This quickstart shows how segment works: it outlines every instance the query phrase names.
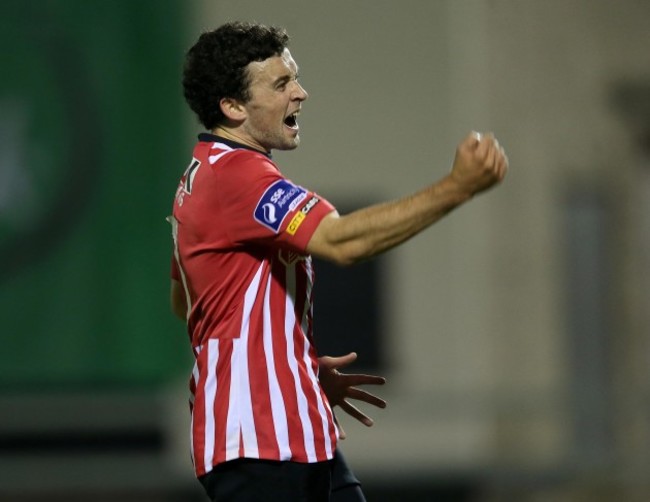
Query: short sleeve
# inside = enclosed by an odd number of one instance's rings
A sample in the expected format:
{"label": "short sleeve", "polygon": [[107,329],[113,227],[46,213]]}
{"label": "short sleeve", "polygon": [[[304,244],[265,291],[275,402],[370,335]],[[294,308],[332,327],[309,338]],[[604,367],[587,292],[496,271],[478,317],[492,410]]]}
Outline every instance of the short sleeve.
{"label": "short sleeve", "polygon": [[260,154],[246,151],[234,152],[212,166],[215,175],[220,219],[230,240],[236,244],[255,243],[289,248],[304,254],[309,240],[323,217],[335,209],[330,203],[318,195],[284,177],[270,159]]}

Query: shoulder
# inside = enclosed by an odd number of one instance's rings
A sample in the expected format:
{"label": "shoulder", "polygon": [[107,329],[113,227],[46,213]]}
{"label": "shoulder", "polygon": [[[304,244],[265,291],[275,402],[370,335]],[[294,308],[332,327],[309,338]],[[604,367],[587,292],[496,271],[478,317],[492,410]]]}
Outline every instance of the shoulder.
{"label": "shoulder", "polygon": [[256,179],[269,178],[274,179],[283,177],[278,168],[271,159],[261,153],[245,149],[231,149],[227,150],[212,150],[212,154],[207,157],[210,164],[212,172],[219,178],[230,178],[252,180]]}

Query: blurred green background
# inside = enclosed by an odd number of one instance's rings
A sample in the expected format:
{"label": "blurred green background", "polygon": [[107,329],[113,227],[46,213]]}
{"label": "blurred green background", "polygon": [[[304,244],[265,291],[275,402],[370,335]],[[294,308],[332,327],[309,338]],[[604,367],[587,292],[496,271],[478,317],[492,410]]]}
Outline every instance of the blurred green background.
{"label": "blurred green background", "polygon": [[178,142],[184,135],[180,73],[184,49],[181,44],[185,16],[181,1],[123,0],[46,1],[32,2],[5,0],[0,4],[0,43],[3,48],[0,85],[0,263],[0,317],[2,321],[2,348],[0,352],[0,386],[6,391],[53,387],[139,386],[159,383],[188,368],[179,353],[186,352],[187,342],[168,310],[170,239],[165,217],[171,208],[171,198],[184,157]]}

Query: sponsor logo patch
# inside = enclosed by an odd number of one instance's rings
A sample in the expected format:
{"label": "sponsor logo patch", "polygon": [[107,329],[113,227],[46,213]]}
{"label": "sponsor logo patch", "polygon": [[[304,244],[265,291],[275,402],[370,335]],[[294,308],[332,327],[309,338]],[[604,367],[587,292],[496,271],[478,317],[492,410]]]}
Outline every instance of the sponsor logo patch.
{"label": "sponsor logo patch", "polygon": [[292,219],[287,227],[286,231],[291,235],[295,235],[298,229],[306,217],[306,216],[319,201],[320,200],[318,197],[314,196],[298,211]]}
{"label": "sponsor logo patch", "polygon": [[254,218],[258,222],[277,233],[279,230],[284,219],[290,211],[306,198],[306,190],[293,184],[287,180],[279,180],[268,187],[260,199],[254,211]]}

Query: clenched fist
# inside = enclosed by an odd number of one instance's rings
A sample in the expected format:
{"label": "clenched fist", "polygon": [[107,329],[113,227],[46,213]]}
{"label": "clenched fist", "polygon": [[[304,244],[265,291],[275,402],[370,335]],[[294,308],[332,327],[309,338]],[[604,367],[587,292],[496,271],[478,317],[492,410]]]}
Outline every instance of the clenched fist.
{"label": "clenched fist", "polygon": [[482,134],[472,131],[458,146],[450,175],[453,180],[464,190],[473,195],[483,191],[503,180],[508,169],[508,159],[504,151],[492,133]]}

